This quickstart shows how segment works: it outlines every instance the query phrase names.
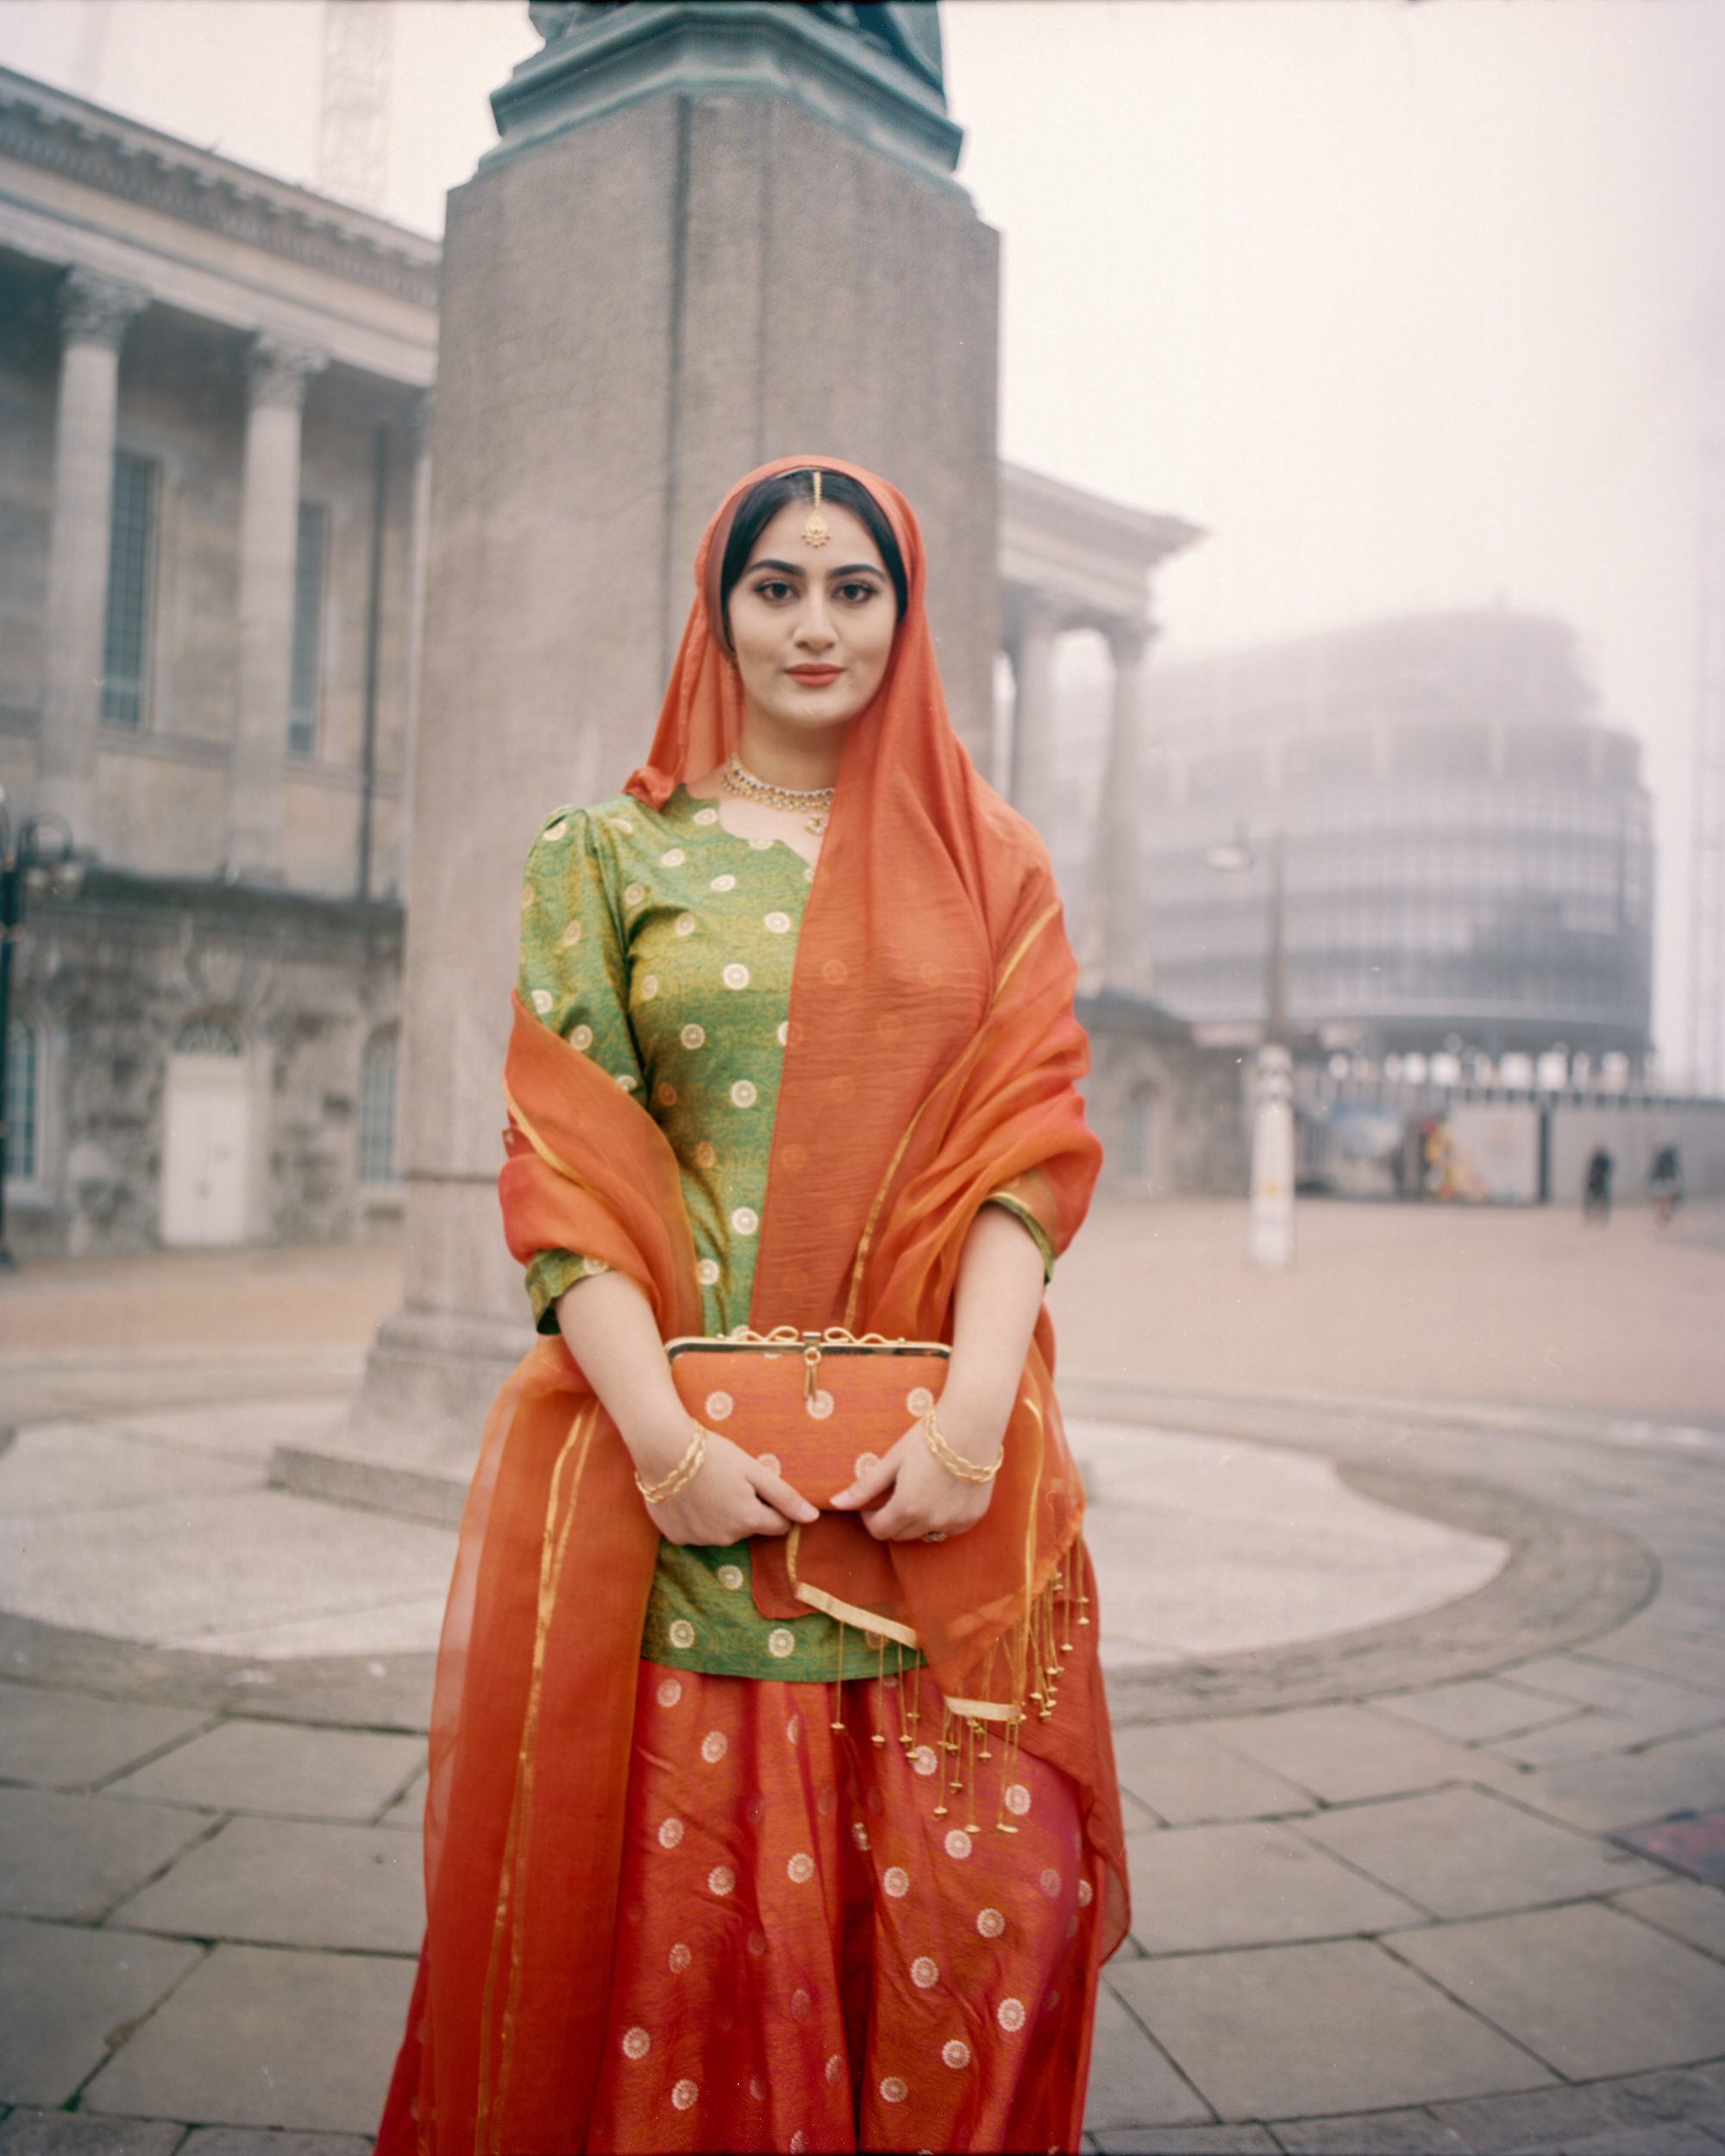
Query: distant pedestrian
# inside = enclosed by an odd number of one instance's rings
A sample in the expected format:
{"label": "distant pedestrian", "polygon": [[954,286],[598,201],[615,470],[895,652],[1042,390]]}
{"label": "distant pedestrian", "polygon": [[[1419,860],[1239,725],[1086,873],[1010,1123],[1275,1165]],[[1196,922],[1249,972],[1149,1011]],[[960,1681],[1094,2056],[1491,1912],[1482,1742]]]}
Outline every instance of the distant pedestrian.
{"label": "distant pedestrian", "polygon": [[1588,1162],[1584,1188],[1584,1219],[1596,1220],[1603,1225],[1609,1221],[1611,1199],[1611,1186],[1615,1163],[1613,1156],[1602,1144],[1596,1147]]}
{"label": "distant pedestrian", "polygon": [[1654,1155],[1649,1177],[1649,1190],[1656,1219],[1661,1226],[1668,1225],[1682,1197],[1682,1175],[1678,1150],[1674,1143],[1666,1143],[1659,1147]]}

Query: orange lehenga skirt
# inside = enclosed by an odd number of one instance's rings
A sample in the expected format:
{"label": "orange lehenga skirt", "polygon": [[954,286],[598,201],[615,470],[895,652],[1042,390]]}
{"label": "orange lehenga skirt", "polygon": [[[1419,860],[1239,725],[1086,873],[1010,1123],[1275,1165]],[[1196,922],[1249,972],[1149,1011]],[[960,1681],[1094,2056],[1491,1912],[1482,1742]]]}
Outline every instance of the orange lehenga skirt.
{"label": "orange lehenga skirt", "polygon": [[833,1686],[691,1674],[641,1663],[610,2010],[588,2148],[647,2152],[1071,2149],[1077,2147],[1096,1973],[1098,1898],[1072,1783],[1057,1767],[968,1735],[944,1754],[939,1694],[923,1672]]}
{"label": "orange lehenga skirt", "polygon": [[[1100,1962],[1126,1927],[1126,1857],[1081,1528],[1084,1500],[1051,1392],[1052,1338],[1044,1315],[1029,1353],[988,1515],[948,1548],[878,1545],[855,1522],[826,1514],[802,1537],[794,1583],[788,1541],[755,1547],[756,1609],[787,1623],[816,1593],[875,1635],[919,1639],[932,1670],[827,1685],[677,1672],[639,1659],[658,1541],[624,1446],[558,1341],[542,1340],[498,1397],[468,1501],[439,1662],[427,1818],[430,1928],[379,2148],[516,2156],[608,2150],[1076,2149]],[[1082,1066],[1070,1026],[1070,962],[1035,973],[1016,943],[975,1053],[949,1067],[963,1078],[933,1154],[872,1254],[878,1287],[855,1269],[852,1330],[938,1338],[962,1222],[1004,1181],[1070,1154],[1061,1220],[1075,1225],[1095,1163],[1063,1071]],[[658,1129],[584,1057],[518,1008],[505,1207],[512,1250],[583,1249],[648,1283],[666,1338],[697,1330],[693,1260],[675,1161]],[[785,1259],[756,1294],[794,1313],[828,1307]],[[998,1127],[977,1128],[993,1097],[973,1066],[988,1055],[1001,1065]]]}

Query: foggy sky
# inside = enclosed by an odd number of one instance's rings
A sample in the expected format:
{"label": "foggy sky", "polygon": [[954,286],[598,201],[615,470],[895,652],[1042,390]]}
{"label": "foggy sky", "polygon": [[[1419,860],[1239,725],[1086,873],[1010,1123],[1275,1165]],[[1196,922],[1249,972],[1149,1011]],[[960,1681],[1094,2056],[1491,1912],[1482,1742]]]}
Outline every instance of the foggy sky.
{"label": "foggy sky", "polygon": [[[1101,493],[1198,522],[1212,536],[1162,579],[1160,611],[1170,656],[1418,607],[1506,604],[1560,614],[1580,630],[1611,718],[1646,742],[1661,859],[1656,1031],[1670,1062],[1683,1050],[1689,759],[1695,674],[1703,321],[1724,285],[1725,0],[1428,0],[1418,7],[1386,0],[949,0],[944,9],[950,104],[968,133],[960,176],[1005,238],[1002,453]],[[292,179],[315,180],[321,10],[298,0],[0,0],[0,60]],[[426,230],[492,136],[485,94],[538,44],[519,0],[398,0],[387,212]]]}

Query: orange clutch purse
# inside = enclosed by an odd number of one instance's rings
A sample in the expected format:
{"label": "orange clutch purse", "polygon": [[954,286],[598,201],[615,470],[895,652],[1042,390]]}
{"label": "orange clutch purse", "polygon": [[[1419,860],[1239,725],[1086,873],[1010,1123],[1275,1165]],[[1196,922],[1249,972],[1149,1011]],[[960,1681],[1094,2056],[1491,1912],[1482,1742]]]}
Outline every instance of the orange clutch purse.
{"label": "orange clutch purse", "polygon": [[783,1476],[810,1501],[823,1509],[936,1404],[944,1386],[950,1350],[942,1343],[854,1337],[837,1327],[816,1334],[785,1327],[768,1334],[680,1338],[666,1345],[675,1388],[692,1419],[729,1438]]}

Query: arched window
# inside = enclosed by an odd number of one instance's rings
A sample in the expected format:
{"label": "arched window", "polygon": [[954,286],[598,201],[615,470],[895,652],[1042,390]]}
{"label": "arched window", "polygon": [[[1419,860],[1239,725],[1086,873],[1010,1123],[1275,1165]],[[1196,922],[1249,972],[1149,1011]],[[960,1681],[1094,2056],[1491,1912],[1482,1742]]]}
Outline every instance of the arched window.
{"label": "arched window", "polygon": [[4,1112],[7,1136],[5,1172],[9,1181],[34,1182],[40,1172],[41,1135],[40,1131],[39,1036],[32,1022],[20,1014],[10,1018],[6,1045],[4,1082]]}
{"label": "arched window", "polygon": [[397,1179],[395,1160],[398,1032],[392,1027],[377,1031],[367,1044],[361,1065],[358,1124],[357,1173],[361,1183],[383,1183]]}

